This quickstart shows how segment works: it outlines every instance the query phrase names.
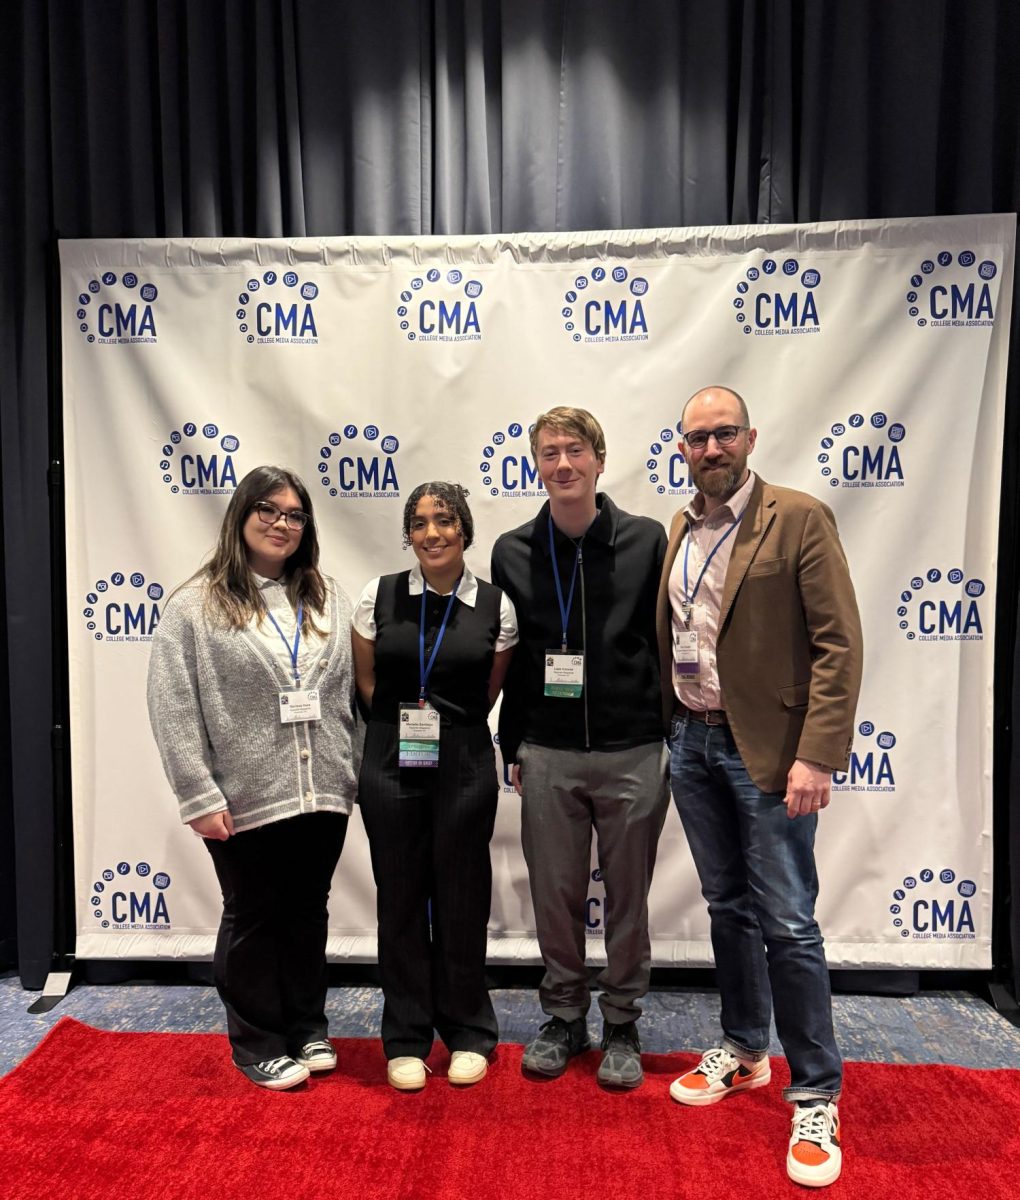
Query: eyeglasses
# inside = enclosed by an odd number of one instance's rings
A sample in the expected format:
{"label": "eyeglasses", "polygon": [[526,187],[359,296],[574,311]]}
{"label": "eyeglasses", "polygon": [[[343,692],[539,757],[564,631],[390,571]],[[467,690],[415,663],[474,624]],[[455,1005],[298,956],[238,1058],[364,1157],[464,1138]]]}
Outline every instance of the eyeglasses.
{"label": "eyeglasses", "polygon": [[680,435],[689,449],[698,450],[705,448],[710,438],[714,437],[719,446],[727,446],[733,443],[740,432],[747,430],[749,426],[723,425],[711,430],[693,430],[684,432]]}
{"label": "eyeglasses", "polygon": [[253,509],[262,523],[268,525],[274,525],[283,517],[288,528],[297,531],[303,530],[309,521],[309,515],[301,510],[294,510],[286,513],[274,504],[266,501],[254,503]]}

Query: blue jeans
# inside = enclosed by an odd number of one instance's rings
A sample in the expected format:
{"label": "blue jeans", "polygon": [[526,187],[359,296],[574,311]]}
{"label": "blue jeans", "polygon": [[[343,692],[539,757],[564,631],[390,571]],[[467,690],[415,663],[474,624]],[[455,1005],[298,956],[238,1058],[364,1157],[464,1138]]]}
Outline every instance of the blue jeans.
{"label": "blue jeans", "polygon": [[783,1092],[787,1101],[839,1098],[843,1068],[833,1032],[830,987],[821,934],[813,914],[818,887],[813,850],[817,815],[788,818],[781,793],[763,793],[749,777],[729,729],[674,717],[670,735],[672,791],[708,905],[717,978],[722,1004],[723,1047],[741,1057],[757,1061],[768,1053],[770,1010],[774,1006],[777,1031],[791,1070],[791,1086]]}

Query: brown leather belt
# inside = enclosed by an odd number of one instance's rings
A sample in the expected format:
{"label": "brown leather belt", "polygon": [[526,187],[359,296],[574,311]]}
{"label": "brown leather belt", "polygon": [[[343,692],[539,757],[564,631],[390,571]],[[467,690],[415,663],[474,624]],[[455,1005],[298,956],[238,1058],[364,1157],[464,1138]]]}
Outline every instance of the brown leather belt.
{"label": "brown leather belt", "polygon": [[688,719],[711,726],[723,726],[728,725],[728,718],[725,710],[718,709],[700,710],[691,710],[678,701],[675,708],[675,715],[683,719]]}

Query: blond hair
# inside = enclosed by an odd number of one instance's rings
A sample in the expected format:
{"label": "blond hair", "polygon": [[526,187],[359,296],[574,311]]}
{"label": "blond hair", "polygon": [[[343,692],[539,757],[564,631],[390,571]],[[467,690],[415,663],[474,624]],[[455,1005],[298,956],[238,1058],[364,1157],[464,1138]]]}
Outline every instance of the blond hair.
{"label": "blond hair", "polygon": [[595,455],[600,463],[604,463],[606,455],[605,435],[597,419],[589,411],[579,408],[564,406],[557,406],[538,416],[530,432],[532,454],[537,457],[539,434],[545,429],[558,433],[570,435],[590,444]]}

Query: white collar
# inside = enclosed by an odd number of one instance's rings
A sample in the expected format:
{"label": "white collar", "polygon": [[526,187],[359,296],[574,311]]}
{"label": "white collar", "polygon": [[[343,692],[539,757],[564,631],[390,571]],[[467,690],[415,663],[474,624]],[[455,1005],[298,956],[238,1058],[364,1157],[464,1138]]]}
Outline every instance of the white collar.
{"label": "white collar", "polygon": [[[465,562],[462,576],[457,591],[457,599],[469,607],[474,608],[476,601],[478,590],[477,580]],[[413,596],[422,594],[424,582],[420,564],[416,562],[409,572],[408,593]],[[435,593],[435,589],[428,585],[428,590]]]}
{"label": "white collar", "polygon": [[252,570],[252,575],[255,581],[256,587],[260,590],[265,590],[271,587],[286,587],[284,579],[275,579],[263,576]]}

